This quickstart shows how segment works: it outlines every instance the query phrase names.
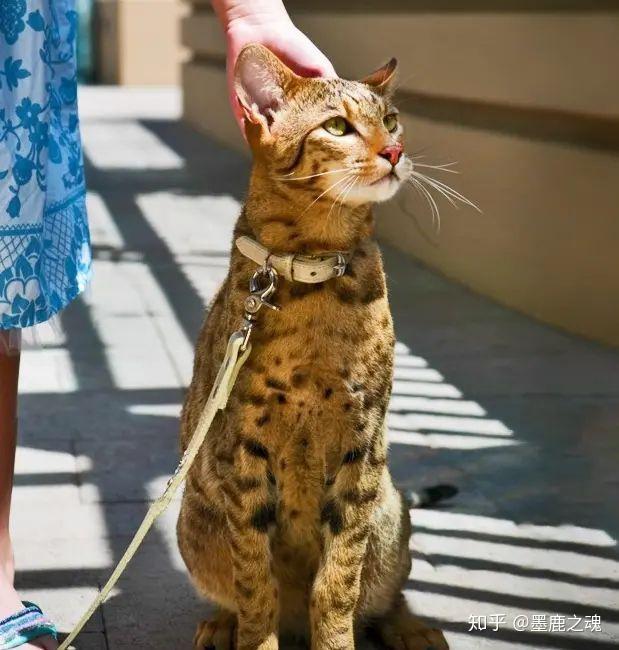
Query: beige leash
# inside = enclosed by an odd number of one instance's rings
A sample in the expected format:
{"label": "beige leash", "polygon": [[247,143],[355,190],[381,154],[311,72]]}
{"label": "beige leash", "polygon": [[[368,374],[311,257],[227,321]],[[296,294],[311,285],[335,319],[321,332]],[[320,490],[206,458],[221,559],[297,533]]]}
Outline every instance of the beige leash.
{"label": "beige leash", "polygon": [[277,310],[268,300],[275,290],[277,282],[277,272],[266,264],[254,274],[250,282],[250,294],[245,301],[245,315],[242,327],[230,337],[224,359],[195,431],[183,456],[174,474],[169,481],[163,493],[150,507],[127,549],[105,585],[66,639],[60,645],[59,650],[67,650],[97,609],[103,604],[139,548],[150,529],[159,516],[165,511],[178,489],[185,479],[202,445],[218,411],[225,409],[231,392],[242,366],[249,356],[251,349],[249,340],[257,312],[264,305]]}

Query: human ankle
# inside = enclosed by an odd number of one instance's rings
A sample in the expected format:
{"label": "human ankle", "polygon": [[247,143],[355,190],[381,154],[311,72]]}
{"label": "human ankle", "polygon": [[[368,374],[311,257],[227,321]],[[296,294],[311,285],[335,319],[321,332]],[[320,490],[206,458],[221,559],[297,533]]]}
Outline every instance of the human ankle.
{"label": "human ankle", "polygon": [[13,550],[10,537],[8,531],[0,531],[0,569],[12,585],[14,578],[14,559]]}

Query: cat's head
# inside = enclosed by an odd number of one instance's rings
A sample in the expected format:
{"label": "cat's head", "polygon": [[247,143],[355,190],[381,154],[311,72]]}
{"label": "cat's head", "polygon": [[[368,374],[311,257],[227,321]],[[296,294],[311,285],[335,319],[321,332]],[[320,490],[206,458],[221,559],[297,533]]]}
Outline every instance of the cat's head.
{"label": "cat's head", "polygon": [[276,56],[263,46],[252,44],[245,47],[239,55],[235,70],[235,85],[238,98],[246,119],[246,133],[257,165],[271,178],[314,197],[321,202],[336,202],[353,207],[390,199],[410,175],[412,164],[403,151],[403,129],[391,100],[396,67],[395,59],[360,81],[300,77],[293,72]]}

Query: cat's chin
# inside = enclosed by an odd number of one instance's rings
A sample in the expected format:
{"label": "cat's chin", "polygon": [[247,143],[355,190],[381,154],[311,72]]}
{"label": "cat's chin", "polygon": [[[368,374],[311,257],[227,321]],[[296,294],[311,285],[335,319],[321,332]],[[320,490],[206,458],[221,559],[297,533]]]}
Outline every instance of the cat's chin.
{"label": "cat's chin", "polygon": [[402,181],[393,174],[389,174],[373,183],[366,185],[356,185],[346,198],[346,203],[354,207],[365,204],[385,202],[393,197],[401,187]]}

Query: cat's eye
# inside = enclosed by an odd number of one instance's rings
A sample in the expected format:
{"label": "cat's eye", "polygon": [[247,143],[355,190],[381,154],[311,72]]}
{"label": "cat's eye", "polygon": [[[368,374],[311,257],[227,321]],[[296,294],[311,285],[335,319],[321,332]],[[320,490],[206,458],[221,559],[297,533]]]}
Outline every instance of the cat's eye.
{"label": "cat's eye", "polygon": [[351,131],[352,130],[350,126],[346,120],[342,117],[336,116],[338,117],[333,117],[324,122],[323,127],[326,131],[333,135],[338,136],[342,136]]}
{"label": "cat's eye", "polygon": [[388,132],[393,132],[397,129],[398,125],[398,118],[396,114],[389,114],[383,118],[383,123]]}

